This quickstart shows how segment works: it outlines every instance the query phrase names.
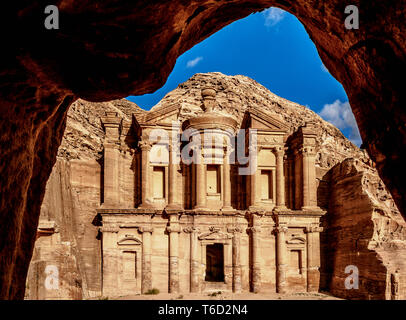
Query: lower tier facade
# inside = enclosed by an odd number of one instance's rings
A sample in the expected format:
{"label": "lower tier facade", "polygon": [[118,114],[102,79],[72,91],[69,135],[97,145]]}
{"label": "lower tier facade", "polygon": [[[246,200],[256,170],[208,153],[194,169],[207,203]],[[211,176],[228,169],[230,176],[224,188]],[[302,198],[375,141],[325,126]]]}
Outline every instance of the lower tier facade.
{"label": "lower tier facade", "polygon": [[325,213],[319,210],[309,211],[290,210],[274,212],[252,211],[185,211],[169,210],[159,211],[136,209],[99,209],[98,213],[102,240],[102,296],[119,296],[146,293],[155,288],[161,292],[180,293],[194,293],[215,291],[234,292],[317,292],[319,288],[320,274],[320,217]]}

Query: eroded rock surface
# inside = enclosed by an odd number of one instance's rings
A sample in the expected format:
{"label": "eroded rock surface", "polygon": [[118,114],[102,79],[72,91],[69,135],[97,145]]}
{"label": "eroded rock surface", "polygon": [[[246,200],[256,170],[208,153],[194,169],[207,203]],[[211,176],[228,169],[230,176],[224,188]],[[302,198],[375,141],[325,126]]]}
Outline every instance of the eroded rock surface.
{"label": "eroded rock surface", "polygon": [[61,140],[67,108],[78,97],[94,101],[104,101],[153,91],[162,85],[172,69],[178,56],[222,27],[253,12],[275,5],[292,13],[303,23],[327,68],[343,85],[349,97],[367,151],[375,162],[380,175],[391,192],[402,214],[405,214],[405,182],[401,179],[406,156],[404,149],[406,135],[405,92],[401,80],[405,72],[405,3],[400,0],[390,2],[359,0],[350,2],[360,8],[360,30],[348,30],[344,29],[344,2],[340,0],[313,1],[240,0],[226,1],[155,1],[113,1],[93,2],[65,0],[56,3],[60,10],[60,30],[46,30],[43,25],[46,1],[10,3],[2,11],[1,30],[12,30],[3,34],[3,42],[8,44],[0,65],[1,88],[0,101],[0,174],[2,181],[0,188],[0,298],[23,298],[24,281],[32,251],[39,213],[46,182],[56,159],[57,148]]}

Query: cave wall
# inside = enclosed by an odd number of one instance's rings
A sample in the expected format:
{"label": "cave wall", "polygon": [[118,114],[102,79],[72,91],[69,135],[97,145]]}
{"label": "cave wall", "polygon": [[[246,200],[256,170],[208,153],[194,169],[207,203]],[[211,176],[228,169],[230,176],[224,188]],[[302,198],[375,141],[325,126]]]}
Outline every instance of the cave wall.
{"label": "cave wall", "polygon": [[228,24],[252,13],[274,5],[291,12],[302,22],[316,46],[322,60],[333,76],[342,83],[347,93],[366,148],[402,214],[406,214],[404,173],[405,153],[406,135],[405,91],[401,80],[405,73],[405,8],[403,0],[387,1],[354,0],[349,3],[360,7],[360,30],[348,30],[344,28],[344,9],[347,3],[341,0],[283,0],[266,0],[198,1],[131,1],[125,0],[96,2],[61,0],[55,3],[60,9],[61,26],[59,30],[48,30],[43,27],[45,1],[17,2],[7,3],[1,13],[0,26],[1,30],[14,30],[3,34],[3,41],[7,46],[0,64],[0,175],[2,179],[0,192],[0,299],[20,299],[24,297],[25,278],[32,253],[41,205],[46,183],[56,159],[57,149],[61,141],[67,109],[72,101],[79,97],[95,101],[105,101],[133,94],[137,95],[154,91],[164,84],[179,55]]}
{"label": "cave wall", "polygon": [[[389,194],[372,167],[366,166],[355,159],[347,159],[341,163],[337,165],[329,172],[331,180],[330,189],[330,199],[327,218],[324,225],[325,231],[321,237],[323,244],[321,276],[322,274],[322,289],[329,291],[335,296],[347,299],[406,299],[406,270],[405,266],[406,248],[406,222],[400,214]],[[353,271],[346,270],[346,266],[357,266],[359,274],[359,289],[347,289],[344,282],[348,276],[353,275]],[[399,274],[399,287],[397,296],[392,295],[392,289],[391,277],[397,270]]]}
{"label": "cave wall", "polygon": [[[101,169],[99,163],[95,160],[73,160],[69,161],[59,158],[56,163],[46,187],[46,192],[41,210],[34,252],[28,273],[25,299],[84,299],[101,295],[101,244],[98,238],[98,227],[93,224],[96,214],[95,209],[100,206],[100,189]],[[46,271],[47,266],[55,266],[57,270],[55,276],[59,281],[58,287],[46,286],[46,278],[53,275]]]}

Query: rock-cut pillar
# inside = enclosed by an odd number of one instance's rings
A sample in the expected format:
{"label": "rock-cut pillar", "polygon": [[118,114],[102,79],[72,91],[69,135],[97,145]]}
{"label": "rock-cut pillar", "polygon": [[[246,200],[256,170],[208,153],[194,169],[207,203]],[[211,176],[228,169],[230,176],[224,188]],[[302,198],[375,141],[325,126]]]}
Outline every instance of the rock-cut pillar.
{"label": "rock-cut pillar", "polygon": [[195,293],[199,292],[200,288],[199,287],[199,267],[198,244],[198,235],[199,229],[194,227],[189,227],[184,229],[185,233],[190,233],[190,291],[191,293]]}
{"label": "rock-cut pillar", "polygon": [[276,291],[279,293],[285,293],[287,285],[286,279],[287,263],[287,256],[286,235],[288,228],[285,226],[279,226],[275,229],[276,235]]}
{"label": "rock-cut pillar", "polygon": [[306,250],[307,252],[307,292],[319,292],[320,274],[319,270],[320,264],[320,232],[323,230],[322,227],[314,226],[310,226],[305,228],[307,244]]}
{"label": "rock-cut pillar", "polygon": [[280,209],[286,208],[285,203],[285,188],[284,167],[284,152],[283,147],[277,147],[275,152],[276,154],[276,207]]}
{"label": "rock-cut pillar", "polygon": [[317,193],[316,178],[315,159],[315,155],[313,147],[302,147],[302,161],[303,183],[302,190],[303,196],[302,205],[302,209],[312,209],[317,208]]}
{"label": "rock-cut pillar", "polygon": [[231,203],[231,168],[230,164],[229,155],[226,151],[223,160],[223,189],[222,187],[223,195],[223,206],[222,210],[226,211],[231,210],[233,210]]}
{"label": "rock-cut pillar", "polygon": [[241,237],[242,229],[238,227],[237,227],[227,230],[232,233],[233,233],[232,244],[232,254],[233,276],[233,292],[238,293],[242,291],[242,283],[241,276],[242,278],[241,259]]}
{"label": "rock-cut pillar", "polygon": [[261,230],[260,217],[254,213],[253,216],[253,226],[249,228],[251,235],[251,239],[252,261],[252,282],[251,284],[252,292],[257,293],[261,292],[261,260],[260,243],[261,245],[260,236]]}
{"label": "rock-cut pillar", "polygon": [[104,151],[104,165],[103,163],[104,170],[103,175],[104,173],[104,206],[117,206],[119,203],[119,169],[120,147],[120,127],[122,120],[116,112],[106,112],[106,116],[101,118],[105,130]]}
{"label": "rock-cut pillar", "polygon": [[179,234],[180,230],[178,218],[178,214],[174,213],[169,215],[169,225],[166,230],[167,230],[169,237],[169,293],[179,293]]}
{"label": "rock-cut pillar", "polygon": [[195,209],[205,209],[207,205],[207,200],[206,193],[207,195],[206,176],[206,164],[204,163],[204,159],[202,151],[201,151],[197,153],[198,160],[196,164],[195,163],[196,169],[196,202]]}
{"label": "rock-cut pillar", "polygon": [[177,149],[178,145],[173,143],[169,145],[169,163],[168,167],[169,183],[168,198],[168,202],[167,209],[181,209],[179,198],[178,177],[177,171],[178,169],[178,163],[176,163],[177,155]]}
{"label": "rock-cut pillar", "polygon": [[151,260],[152,248],[151,244],[151,240],[153,229],[152,227],[140,227],[139,230],[142,234],[143,243],[142,246],[142,265],[141,288],[141,293],[145,293],[152,289],[152,277]]}
{"label": "rock-cut pillar", "polygon": [[149,153],[151,149],[152,145],[149,141],[141,140],[139,144],[141,151],[141,207],[146,208],[144,207],[149,207],[152,205],[151,196],[151,176],[149,160]]}

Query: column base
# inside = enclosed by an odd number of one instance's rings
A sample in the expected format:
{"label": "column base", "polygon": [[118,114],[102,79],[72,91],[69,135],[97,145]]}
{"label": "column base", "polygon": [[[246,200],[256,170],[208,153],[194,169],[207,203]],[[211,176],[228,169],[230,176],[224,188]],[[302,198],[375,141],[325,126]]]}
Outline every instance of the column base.
{"label": "column base", "polygon": [[233,282],[233,292],[236,293],[241,293],[242,291],[241,274],[241,266],[236,266],[234,271]]}
{"label": "column base", "polygon": [[255,211],[260,212],[265,210],[264,208],[258,205],[251,205],[253,206],[249,206],[248,209],[250,211]]}
{"label": "column base", "polygon": [[208,209],[207,206],[196,206],[192,209],[202,211],[210,211],[209,207]]}
{"label": "column base", "polygon": [[303,206],[302,205],[301,210],[306,211],[314,211],[323,212],[323,211],[320,207],[316,206]]}
{"label": "column base", "polygon": [[148,201],[148,202],[140,204],[138,207],[140,209],[156,209],[155,205],[151,202]]}
{"label": "column base", "polygon": [[179,204],[176,203],[172,204],[168,204],[165,208],[165,210],[171,210],[169,211],[179,210],[183,210],[182,206]]}
{"label": "column base", "polygon": [[310,267],[307,271],[307,292],[317,292],[319,291],[320,275],[319,268],[317,267]]}
{"label": "column base", "polygon": [[274,210],[277,211],[285,211],[289,209],[285,206],[287,205],[278,205],[280,206],[275,206]]}
{"label": "column base", "polygon": [[105,202],[101,204],[100,208],[105,209],[115,209],[119,208],[119,204],[110,202]]}
{"label": "column base", "polygon": [[276,292],[282,294],[287,292],[286,272],[287,266],[285,265],[279,265],[278,267],[277,265],[276,276]]}
{"label": "column base", "polygon": [[230,206],[225,206],[223,207],[219,210],[229,212],[230,211],[234,211],[236,210],[232,207]]}
{"label": "column base", "polygon": [[261,290],[261,269],[258,267],[254,267],[252,271],[252,282],[251,286],[253,294],[254,293],[259,293]]}

